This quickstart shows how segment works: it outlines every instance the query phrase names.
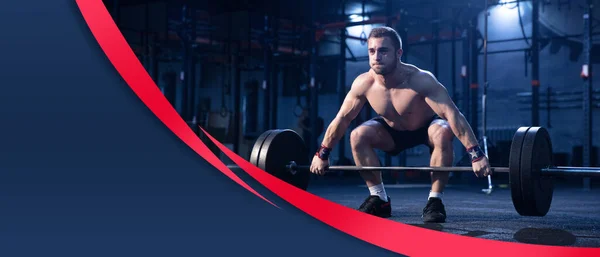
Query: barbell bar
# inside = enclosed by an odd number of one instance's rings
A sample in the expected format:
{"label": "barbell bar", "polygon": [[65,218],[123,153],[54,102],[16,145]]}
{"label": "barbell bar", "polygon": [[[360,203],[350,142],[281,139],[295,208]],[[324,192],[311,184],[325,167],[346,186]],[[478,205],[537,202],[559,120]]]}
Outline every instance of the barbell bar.
{"label": "barbell bar", "polygon": [[[416,171],[439,172],[462,172],[473,171],[471,167],[406,167],[391,166],[387,167],[366,166],[328,166],[325,171]],[[289,163],[291,164],[285,165],[289,172],[294,173],[300,170],[305,170],[310,168],[310,166],[298,165],[293,161]],[[509,169],[506,167],[492,167],[492,172],[503,172],[508,173]]]}
{"label": "barbell bar", "polygon": [[[472,171],[472,167],[419,167],[417,166],[413,167],[409,166],[405,167],[392,166],[388,167],[384,166],[379,167],[377,166],[327,166],[326,171],[369,171],[416,171],[439,172],[463,172]],[[299,166],[293,161],[285,167],[287,171],[293,174],[300,171],[308,170],[310,166],[304,166],[306,165]],[[510,168],[504,167],[492,167],[493,172],[508,173]],[[235,165],[227,165],[228,168],[239,168],[239,166]]]}
{"label": "barbell bar", "polygon": [[[438,172],[473,172],[472,167],[422,167],[414,166],[416,167],[408,166],[404,167],[400,166],[381,167],[373,166],[328,166],[325,171],[415,171]],[[588,167],[555,166],[555,167],[542,168],[540,170],[544,176],[559,176],[567,174],[575,176],[587,177],[600,176],[600,168]],[[285,167],[292,173],[295,173],[299,170],[309,169],[311,166],[299,166],[293,161]],[[493,173],[509,173],[510,171],[509,167],[490,167]]]}
{"label": "barbell bar", "polygon": [[[514,134],[510,149],[509,167],[492,167],[492,173],[508,173],[512,202],[517,212],[523,216],[545,216],[550,209],[553,193],[553,187],[552,178],[569,176],[600,177],[600,168],[586,167],[553,166],[552,161],[553,156],[552,145],[548,131],[542,127],[521,127]],[[291,129],[276,129],[264,132],[257,138],[250,154],[249,162],[257,167],[290,184],[302,190],[307,190],[310,178],[310,162],[308,149],[301,136]],[[412,171],[435,172],[473,172],[472,167],[385,167],[363,166],[329,166],[326,171],[366,171],[370,170],[385,171]],[[240,168],[235,165],[228,165],[229,168]]]}

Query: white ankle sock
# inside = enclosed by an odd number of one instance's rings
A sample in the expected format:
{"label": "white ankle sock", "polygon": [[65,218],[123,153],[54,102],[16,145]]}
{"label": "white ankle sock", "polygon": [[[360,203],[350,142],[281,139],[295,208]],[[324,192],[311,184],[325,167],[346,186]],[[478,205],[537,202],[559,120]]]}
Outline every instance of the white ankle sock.
{"label": "white ankle sock", "polygon": [[435,192],[430,191],[428,199],[433,197],[436,198],[442,199],[443,193]]}
{"label": "white ankle sock", "polygon": [[383,183],[369,187],[370,195],[375,196],[373,195],[379,196],[380,199],[386,202],[388,201],[388,199]]}

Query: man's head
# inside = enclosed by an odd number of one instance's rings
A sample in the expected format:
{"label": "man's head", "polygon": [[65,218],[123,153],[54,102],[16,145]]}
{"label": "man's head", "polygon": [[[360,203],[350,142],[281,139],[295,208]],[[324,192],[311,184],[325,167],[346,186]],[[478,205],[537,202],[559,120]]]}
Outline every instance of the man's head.
{"label": "man's head", "polygon": [[393,71],[396,67],[402,54],[402,42],[400,37],[394,29],[387,27],[378,27],[372,29],[368,37],[368,44],[369,62],[372,69],[378,74],[385,75]]}

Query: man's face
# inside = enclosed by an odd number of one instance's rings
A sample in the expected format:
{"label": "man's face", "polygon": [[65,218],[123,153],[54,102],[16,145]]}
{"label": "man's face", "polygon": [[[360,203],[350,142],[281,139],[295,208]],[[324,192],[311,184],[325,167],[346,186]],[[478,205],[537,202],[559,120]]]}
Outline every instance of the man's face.
{"label": "man's face", "polygon": [[386,37],[379,38],[372,38],[368,40],[368,50],[370,67],[374,70],[375,73],[381,75],[385,75],[391,72],[396,68],[398,61],[398,55],[401,50],[395,52],[395,49],[390,38]]}

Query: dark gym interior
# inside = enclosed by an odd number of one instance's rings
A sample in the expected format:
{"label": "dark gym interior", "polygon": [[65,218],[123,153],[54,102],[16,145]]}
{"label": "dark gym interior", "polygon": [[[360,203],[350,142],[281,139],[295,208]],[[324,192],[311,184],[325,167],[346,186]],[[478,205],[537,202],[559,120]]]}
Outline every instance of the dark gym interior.
{"label": "dark gym interior", "polygon": [[[600,15],[592,0],[455,0],[441,1],[419,0],[354,0],[262,1],[230,0],[216,1],[104,0],[105,4],[131,47],[156,84],[184,120],[223,162],[233,164],[202,132],[202,128],[241,157],[248,159],[257,140],[264,131],[276,129],[292,129],[302,137],[312,158],[357,76],[370,70],[366,37],[373,28],[387,26],[396,30],[402,39],[403,51],[401,61],[431,72],[447,90],[449,95],[472,128],[480,144],[485,146],[491,167],[509,167],[512,139],[520,127],[543,127],[550,133],[553,166],[599,167],[600,125],[600,91],[597,80],[591,78],[600,60],[598,52]],[[554,196],[551,209],[545,217],[519,217],[511,202],[511,183],[507,173],[494,174],[490,179],[478,178],[471,172],[452,172],[444,196],[449,219],[443,224],[422,224],[420,214],[431,184],[429,172],[405,171],[382,172],[387,193],[394,201],[391,220],[464,235],[507,241],[549,245],[600,246],[600,179],[593,176],[557,176],[553,178]],[[358,173],[340,171],[321,176],[311,174],[308,191],[355,209],[369,192]],[[349,140],[350,131],[377,115],[367,103],[330,154],[330,165],[355,165]],[[418,146],[393,156],[377,150],[382,166],[429,166],[430,155],[428,147]],[[456,138],[453,142],[454,166],[471,167],[465,147]],[[493,192],[484,193],[491,186]]]}

